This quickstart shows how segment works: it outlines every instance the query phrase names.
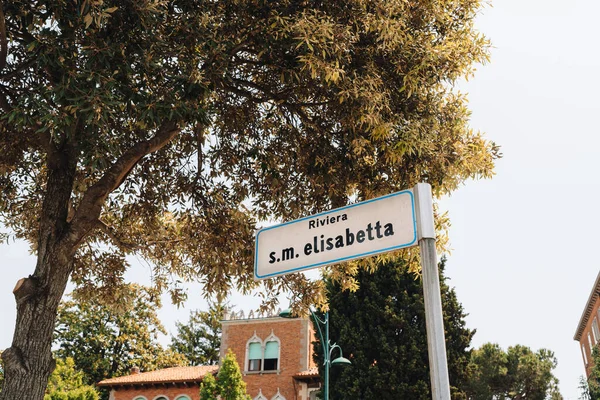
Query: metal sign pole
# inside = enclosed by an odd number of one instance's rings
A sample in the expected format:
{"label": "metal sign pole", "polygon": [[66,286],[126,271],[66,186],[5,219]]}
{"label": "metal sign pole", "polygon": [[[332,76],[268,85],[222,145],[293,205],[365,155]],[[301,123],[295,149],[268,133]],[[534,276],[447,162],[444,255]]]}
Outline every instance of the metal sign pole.
{"label": "metal sign pole", "polygon": [[441,294],[437,264],[437,256],[435,244],[435,230],[433,214],[433,207],[431,186],[427,183],[420,183],[415,186],[414,190],[416,207],[417,231],[421,257],[425,309],[431,388],[433,400],[450,400],[450,390],[447,361],[441,299]]}

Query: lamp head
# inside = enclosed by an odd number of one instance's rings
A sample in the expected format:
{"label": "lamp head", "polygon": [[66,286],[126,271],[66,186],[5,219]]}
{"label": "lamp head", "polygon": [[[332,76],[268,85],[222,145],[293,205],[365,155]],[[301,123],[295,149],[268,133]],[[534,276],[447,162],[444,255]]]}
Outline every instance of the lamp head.
{"label": "lamp head", "polygon": [[350,365],[352,364],[351,361],[344,357],[339,357],[331,361],[331,365]]}

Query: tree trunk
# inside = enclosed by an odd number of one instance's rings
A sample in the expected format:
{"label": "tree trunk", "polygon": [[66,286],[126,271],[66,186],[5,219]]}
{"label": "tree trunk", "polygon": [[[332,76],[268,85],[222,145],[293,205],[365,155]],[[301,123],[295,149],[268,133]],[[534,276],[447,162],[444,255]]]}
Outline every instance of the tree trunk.
{"label": "tree trunk", "polygon": [[53,143],[47,159],[48,175],[46,190],[40,216],[37,252],[37,263],[34,274],[18,281],[13,292],[17,307],[17,316],[12,346],[2,353],[4,364],[4,386],[0,394],[0,400],[43,400],[49,377],[55,367],[51,349],[58,306],[64,293],[71,270],[76,246],[66,240],[69,232],[68,211],[75,173],[76,163],[75,151],[66,142],[58,148]]}
{"label": "tree trunk", "polygon": [[62,268],[51,268],[55,271],[61,269],[62,274],[56,273],[46,287],[41,287],[38,279],[34,276],[20,280],[15,288],[14,294],[17,301],[17,315],[15,331],[13,338],[12,346],[1,355],[4,361],[5,375],[4,389],[0,393],[0,400],[43,400],[49,377],[55,366],[55,362],[52,356],[51,349],[57,309],[65,289],[68,278],[69,265]]}
{"label": "tree trunk", "polygon": [[107,169],[102,178],[89,188],[80,200],[79,206],[73,215],[69,217],[69,208],[78,159],[78,151],[75,144],[80,125],[77,121],[59,144],[49,137],[47,160],[48,178],[41,211],[37,251],[37,265],[33,275],[19,281],[13,292],[17,303],[17,317],[12,346],[3,353],[5,380],[0,400],[43,400],[48,379],[55,366],[51,350],[57,310],[73,267],[74,256],[79,245],[98,223],[101,210],[107,196],[121,184],[135,165],[146,155],[159,150],[170,142],[180,132],[176,122],[168,120],[162,124],[153,137],[140,141],[127,150]]}

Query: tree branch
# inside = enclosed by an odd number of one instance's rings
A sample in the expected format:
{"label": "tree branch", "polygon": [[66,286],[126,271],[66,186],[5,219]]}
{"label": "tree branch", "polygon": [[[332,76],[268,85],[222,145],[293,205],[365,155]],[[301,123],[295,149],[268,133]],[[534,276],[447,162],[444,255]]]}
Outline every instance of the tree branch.
{"label": "tree branch", "polygon": [[19,304],[31,297],[36,295],[39,290],[39,284],[38,279],[32,276],[27,277],[29,278],[23,278],[18,281],[13,291],[17,304]]}
{"label": "tree branch", "polygon": [[13,346],[7,349],[3,352],[1,357],[4,362],[6,370],[14,373],[25,374],[27,373],[29,369],[26,361],[23,356],[22,352],[20,348],[13,345]]}
{"label": "tree branch", "polygon": [[[308,107],[328,105],[332,101],[309,102],[289,102],[289,94],[295,90],[299,89],[299,87],[294,88],[279,92],[271,92],[266,88],[253,82],[233,77],[229,77],[230,80],[236,84],[249,87],[261,92],[268,97],[268,100],[275,100],[288,105],[299,107]],[[267,99],[260,98],[256,98],[257,100],[263,102]],[[251,92],[245,91],[250,95],[251,95]]]}
{"label": "tree branch", "polygon": [[162,148],[170,142],[180,131],[175,122],[170,121],[163,124],[152,138],[137,143],[121,155],[96,183],[89,188],[84,195],[76,212],[71,223],[70,233],[68,236],[69,245],[73,246],[77,245],[85,236],[90,230],[96,226],[103,204],[110,193],[120,186],[130,172],[143,157]]}
{"label": "tree branch", "polygon": [[98,219],[97,226],[112,240],[114,244],[124,252],[128,252],[134,249],[134,247],[132,244],[123,242],[115,233],[112,228],[102,221],[103,220]]}
{"label": "tree branch", "polygon": [[5,21],[5,17],[3,9],[3,2],[4,1],[0,0],[0,71],[4,69],[6,65],[8,51],[7,46],[8,48]]}
{"label": "tree branch", "polygon": [[[18,67],[14,70],[5,74],[0,74],[0,80],[4,81],[8,81],[13,78],[17,76],[24,71],[33,65],[40,52],[38,48],[32,57],[28,61],[24,62]],[[4,68],[4,66],[0,65],[0,70]],[[4,54],[5,60],[6,62],[6,54]],[[0,29],[2,23],[0,21]],[[1,36],[0,41],[1,43]],[[1,59],[0,62],[1,64]]]}

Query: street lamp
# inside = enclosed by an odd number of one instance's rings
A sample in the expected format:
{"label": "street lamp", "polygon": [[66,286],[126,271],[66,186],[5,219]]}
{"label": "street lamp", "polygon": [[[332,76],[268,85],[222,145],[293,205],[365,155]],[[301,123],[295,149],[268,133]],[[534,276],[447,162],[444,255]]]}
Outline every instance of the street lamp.
{"label": "street lamp", "polygon": [[[319,335],[320,341],[322,345],[324,357],[324,365],[325,369],[324,380],[324,395],[323,400],[329,400],[329,369],[331,365],[351,365],[351,361],[343,357],[343,355],[341,347],[335,343],[331,344],[329,337],[329,311],[326,312],[323,320],[316,315],[310,307],[309,310],[317,328]],[[279,316],[283,318],[294,318],[290,309],[287,309],[279,313]],[[335,348],[339,349],[340,357],[333,360],[330,359]],[[325,332],[325,337],[323,336],[323,332],[320,325],[323,325]]]}

